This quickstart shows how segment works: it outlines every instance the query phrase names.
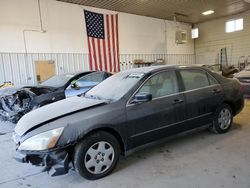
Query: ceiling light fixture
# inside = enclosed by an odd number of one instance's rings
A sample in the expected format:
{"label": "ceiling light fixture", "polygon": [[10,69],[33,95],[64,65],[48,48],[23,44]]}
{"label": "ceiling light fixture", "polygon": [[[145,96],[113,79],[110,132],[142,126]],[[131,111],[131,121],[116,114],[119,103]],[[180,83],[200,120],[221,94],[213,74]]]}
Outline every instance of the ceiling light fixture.
{"label": "ceiling light fixture", "polygon": [[209,15],[214,13],[214,11],[213,10],[209,10],[202,13],[204,15]]}

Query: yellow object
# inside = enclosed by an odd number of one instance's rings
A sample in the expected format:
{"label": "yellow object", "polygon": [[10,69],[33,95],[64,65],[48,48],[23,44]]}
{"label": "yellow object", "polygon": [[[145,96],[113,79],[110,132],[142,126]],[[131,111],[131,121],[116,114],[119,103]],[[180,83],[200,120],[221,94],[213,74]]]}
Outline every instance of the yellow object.
{"label": "yellow object", "polygon": [[14,84],[9,81],[8,82],[4,82],[4,84],[0,85],[0,88],[4,88],[14,86]]}

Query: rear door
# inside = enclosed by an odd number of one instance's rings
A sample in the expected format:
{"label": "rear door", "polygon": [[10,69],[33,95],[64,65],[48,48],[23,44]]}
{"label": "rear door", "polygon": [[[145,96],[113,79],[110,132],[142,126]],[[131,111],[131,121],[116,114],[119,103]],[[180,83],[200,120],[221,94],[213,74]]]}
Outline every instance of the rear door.
{"label": "rear door", "polygon": [[186,104],[187,112],[187,118],[188,118],[186,123],[187,129],[191,129],[210,124],[212,121],[213,115],[220,102],[222,99],[222,89],[220,85],[215,78],[210,75],[209,73],[202,69],[184,69],[179,71],[183,82],[184,89],[185,89],[184,93]]}
{"label": "rear door", "polygon": [[127,113],[127,120],[129,129],[133,130],[133,134],[130,138],[134,147],[148,143],[174,134],[183,130],[183,121],[186,117],[185,103],[183,94],[179,92],[179,88],[177,76],[175,71],[165,71],[156,74],[152,76],[147,80],[144,83],[138,90],[135,94],[140,93],[148,93],[152,94],[153,99],[148,102],[137,104],[128,104],[126,109]]}

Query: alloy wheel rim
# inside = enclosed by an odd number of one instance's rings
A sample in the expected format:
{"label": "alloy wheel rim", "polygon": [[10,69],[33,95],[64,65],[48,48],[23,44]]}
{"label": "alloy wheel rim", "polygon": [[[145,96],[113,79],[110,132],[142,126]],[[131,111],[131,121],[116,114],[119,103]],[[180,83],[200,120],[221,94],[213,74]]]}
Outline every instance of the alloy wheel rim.
{"label": "alloy wheel rim", "polygon": [[230,126],[231,122],[231,118],[232,116],[230,111],[226,108],[225,108],[221,110],[219,114],[218,123],[220,128],[224,130],[228,128]]}
{"label": "alloy wheel rim", "polygon": [[99,141],[101,142],[97,142],[90,147],[87,151],[85,155],[84,164],[86,168],[90,173],[95,174],[99,174],[103,173],[109,169],[113,163],[115,154],[114,149],[112,145],[105,141]]}

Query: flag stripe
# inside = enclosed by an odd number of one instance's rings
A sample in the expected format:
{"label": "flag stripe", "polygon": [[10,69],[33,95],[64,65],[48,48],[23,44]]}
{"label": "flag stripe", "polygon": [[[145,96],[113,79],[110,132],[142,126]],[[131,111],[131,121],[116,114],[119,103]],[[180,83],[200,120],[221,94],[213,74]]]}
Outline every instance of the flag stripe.
{"label": "flag stripe", "polygon": [[111,15],[109,15],[109,20],[108,18],[109,22],[109,34],[110,32],[109,36],[110,46],[109,44],[110,50],[110,55],[111,53],[110,62],[110,71],[113,72],[114,72],[113,67],[113,59],[114,61],[113,56],[113,51],[112,40],[113,42],[112,35],[112,24]]}
{"label": "flag stripe", "polygon": [[112,35],[112,40],[113,54],[113,63],[112,68],[115,73],[116,71],[116,65],[115,67],[116,63],[116,56],[115,45],[115,41],[114,26],[114,17],[115,16],[111,15],[111,21]]}
{"label": "flag stripe", "polygon": [[101,61],[101,67],[102,69],[100,70],[104,71],[105,70],[104,66],[105,67],[104,63],[104,59],[103,46],[103,41],[105,40],[100,40],[100,47]]}
{"label": "flag stripe", "polygon": [[100,40],[97,40],[98,49],[99,61],[99,70],[102,71],[102,55],[101,51]]}
{"label": "flag stripe", "polygon": [[118,54],[119,54],[119,42],[118,27],[118,14],[115,15],[116,19],[116,40],[117,54],[117,59],[118,57],[117,64],[117,70],[119,73],[120,69],[120,58]]}
{"label": "flag stripe", "polygon": [[90,44],[90,39],[88,36],[88,41],[89,55],[89,69],[92,70],[93,70],[92,57],[91,49]]}
{"label": "flag stripe", "polygon": [[111,52],[110,43],[110,31],[109,26],[110,28],[109,24],[110,26],[109,21],[109,15],[106,15],[107,27],[107,34],[108,48],[109,62],[109,70],[111,73],[112,69],[111,71],[112,67]]}
{"label": "flag stripe", "polygon": [[96,53],[96,49],[95,45],[96,47],[95,42],[95,38],[92,38],[92,46],[93,52],[94,66],[94,70],[97,70],[98,68],[97,63]]}
{"label": "flag stripe", "polygon": [[96,70],[100,71],[100,66],[101,68],[99,56],[98,43],[99,39],[95,39],[96,55],[97,69]]}
{"label": "flag stripe", "polygon": [[[116,38],[117,40],[116,33],[116,17],[114,14],[114,39],[115,43],[114,46],[115,50],[115,54],[117,54],[117,41]],[[115,63],[114,67],[115,65],[116,73],[118,70],[117,63],[118,65],[117,61],[118,63],[118,59],[117,55],[114,57],[116,63]]]}
{"label": "flag stripe", "polygon": [[104,70],[108,70],[107,65],[107,61],[106,50],[106,46],[105,41],[104,39],[102,45],[103,43],[103,50],[104,64]]}
{"label": "flag stripe", "polygon": [[105,44],[106,53],[107,65],[107,70],[110,71],[110,61],[109,50],[109,46],[108,39],[109,41],[108,36],[108,28],[107,30],[108,27],[107,22],[108,24],[107,20],[107,16],[106,18],[105,25],[106,32],[105,33],[105,40],[106,38],[105,42],[106,46]]}

